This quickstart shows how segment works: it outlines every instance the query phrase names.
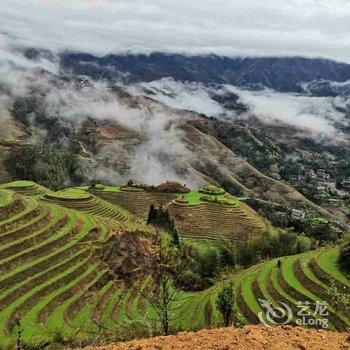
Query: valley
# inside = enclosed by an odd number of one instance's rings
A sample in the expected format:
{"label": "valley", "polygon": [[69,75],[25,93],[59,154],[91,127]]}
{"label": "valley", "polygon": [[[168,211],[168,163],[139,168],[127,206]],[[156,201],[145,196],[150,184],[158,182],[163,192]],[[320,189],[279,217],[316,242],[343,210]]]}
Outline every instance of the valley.
{"label": "valley", "polygon": [[107,0],[61,1],[2,0],[0,12],[0,350],[113,350],[124,349],[309,350],[350,349],[350,88],[349,33],[350,5],[342,0],[312,2],[293,0],[289,2],[267,1],[181,1],[176,2]]}

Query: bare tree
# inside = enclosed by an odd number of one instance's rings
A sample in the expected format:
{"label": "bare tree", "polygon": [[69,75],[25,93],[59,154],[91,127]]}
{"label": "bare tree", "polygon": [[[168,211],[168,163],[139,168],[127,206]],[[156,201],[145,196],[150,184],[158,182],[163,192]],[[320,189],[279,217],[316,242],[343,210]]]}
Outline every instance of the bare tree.
{"label": "bare tree", "polygon": [[173,304],[178,299],[178,291],[176,287],[176,278],[179,274],[186,264],[186,260],[177,247],[171,244],[162,242],[161,238],[161,234],[159,234],[159,247],[160,245],[159,257],[151,272],[152,278],[152,283],[143,291],[143,295],[148,301],[155,311],[161,322],[163,334],[168,336],[172,317],[171,311]]}
{"label": "bare tree", "polygon": [[168,335],[171,319],[171,310],[173,303],[177,300],[178,292],[175,287],[173,277],[169,272],[163,272],[155,279],[153,284],[146,298],[154,309],[161,322],[164,335]]}

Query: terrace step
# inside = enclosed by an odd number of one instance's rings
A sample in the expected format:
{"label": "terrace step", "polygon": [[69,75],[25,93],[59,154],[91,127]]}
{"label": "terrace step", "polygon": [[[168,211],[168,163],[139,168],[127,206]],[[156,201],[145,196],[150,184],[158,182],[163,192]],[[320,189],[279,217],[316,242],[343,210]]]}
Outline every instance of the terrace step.
{"label": "terrace step", "polygon": [[89,194],[87,198],[75,198],[77,199],[69,198],[55,197],[54,193],[49,195],[46,195],[43,199],[45,202],[52,203],[63,206],[68,208],[86,212],[95,215],[113,219],[123,221],[131,219],[131,215],[121,208],[106,201],[90,194]]}

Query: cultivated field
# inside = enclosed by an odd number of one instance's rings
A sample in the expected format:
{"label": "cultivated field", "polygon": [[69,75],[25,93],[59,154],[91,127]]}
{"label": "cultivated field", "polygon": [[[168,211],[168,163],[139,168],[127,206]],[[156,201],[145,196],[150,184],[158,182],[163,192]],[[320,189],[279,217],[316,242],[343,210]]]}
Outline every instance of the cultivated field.
{"label": "cultivated field", "polygon": [[[111,335],[133,324],[140,324],[146,327],[156,321],[156,314],[142,293],[151,279],[143,278],[131,286],[116,280],[106,264],[100,261],[96,253],[96,248],[107,239],[109,230],[135,230],[144,228],[145,224],[121,207],[106,201],[81,189],[74,189],[53,193],[35,184],[26,182],[17,182],[2,186],[0,190],[0,343],[2,348],[14,348],[19,334],[24,344],[32,348],[39,348],[46,344],[71,340],[88,342],[105,332]],[[340,290],[350,292],[350,280],[337,268],[338,249],[332,247],[280,259],[281,267],[277,268],[277,260],[262,263],[231,277],[236,292],[239,319],[242,324],[259,323],[258,314],[263,310],[258,299],[265,299],[275,305],[279,302],[285,303],[296,313],[298,301],[309,301],[311,312],[317,300],[331,301],[329,293],[331,280]],[[172,326],[177,329],[192,330],[222,325],[215,303],[215,299],[221,284],[216,284],[203,292],[189,293],[181,292],[172,309]],[[240,217],[239,213],[247,213],[240,203],[222,204],[208,202],[195,205],[174,203],[170,205],[192,210],[206,208],[200,215],[209,216],[211,210],[216,212],[215,216],[230,210],[240,210],[233,217]],[[349,315],[344,311],[329,307],[329,329],[345,330],[350,325]],[[215,223],[225,222],[225,216]]]}
{"label": "cultivated field", "polygon": [[168,209],[171,216],[174,220],[181,237],[193,241],[206,242],[221,239],[223,236],[230,239],[237,234],[242,232],[248,234],[259,234],[266,227],[267,223],[248,206],[230,196],[224,191],[213,186],[199,191],[195,190],[185,194],[164,193],[150,192],[140,189],[124,189],[116,187],[105,187],[101,189],[96,188],[90,192],[143,218],[147,216],[150,204],[157,206],[161,205]]}

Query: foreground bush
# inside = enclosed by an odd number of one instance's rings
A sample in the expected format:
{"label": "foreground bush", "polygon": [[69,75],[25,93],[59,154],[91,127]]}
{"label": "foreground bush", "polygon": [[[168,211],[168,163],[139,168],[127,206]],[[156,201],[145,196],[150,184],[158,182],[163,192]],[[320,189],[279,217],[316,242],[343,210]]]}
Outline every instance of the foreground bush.
{"label": "foreground bush", "polygon": [[350,243],[346,244],[341,250],[340,256],[339,259],[339,263],[342,269],[343,268],[346,272],[350,273]]}

